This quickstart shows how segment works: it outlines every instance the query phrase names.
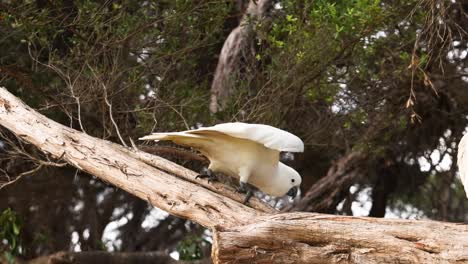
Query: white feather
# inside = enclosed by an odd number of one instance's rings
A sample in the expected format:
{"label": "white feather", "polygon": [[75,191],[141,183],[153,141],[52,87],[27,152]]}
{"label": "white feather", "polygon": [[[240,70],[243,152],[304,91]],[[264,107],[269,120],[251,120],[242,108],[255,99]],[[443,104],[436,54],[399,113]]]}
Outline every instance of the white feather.
{"label": "white feather", "polygon": [[468,147],[467,143],[468,139],[468,133],[462,137],[462,138],[458,146],[458,153],[457,162],[459,170],[459,175],[461,179],[461,181],[464,186],[465,192],[468,198],[468,156],[467,151],[468,153],[467,147]]}
{"label": "white feather", "polygon": [[197,129],[200,131],[204,130],[207,131],[216,131],[235,137],[250,140],[262,144],[268,148],[280,151],[297,152],[304,152],[304,144],[300,138],[288,132],[268,125],[260,124],[252,124],[237,122],[234,123],[225,123],[216,125],[211,127],[201,128]]}

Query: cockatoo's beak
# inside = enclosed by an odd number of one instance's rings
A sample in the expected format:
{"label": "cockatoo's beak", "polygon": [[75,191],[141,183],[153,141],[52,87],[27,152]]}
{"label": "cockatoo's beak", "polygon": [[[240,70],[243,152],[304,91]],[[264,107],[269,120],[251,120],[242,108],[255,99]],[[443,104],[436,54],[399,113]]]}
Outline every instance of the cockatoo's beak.
{"label": "cockatoo's beak", "polygon": [[287,195],[293,198],[295,198],[298,192],[298,187],[296,186],[292,187],[287,193]]}

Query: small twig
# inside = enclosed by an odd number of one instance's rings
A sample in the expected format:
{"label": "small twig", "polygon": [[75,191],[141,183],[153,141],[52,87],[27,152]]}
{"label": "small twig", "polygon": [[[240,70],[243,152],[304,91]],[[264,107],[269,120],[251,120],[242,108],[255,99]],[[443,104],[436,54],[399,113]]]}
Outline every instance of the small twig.
{"label": "small twig", "polygon": [[103,84],[102,84],[104,91],[104,98],[105,102],[109,108],[109,114],[111,121],[115,128],[118,136],[122,144],[126,147],[128,147],[124,140],[123,139],[120,133],[118,126],[113,117],[112,112],[112,104],[109,102],[107,94],[107,89],[105,85]]}
{"label": "small twig", "polygon": [[[13,180],[12,180],[0,185],[0,189],[4,188],[5,187],[14,183],[20,179],[24,176],[31,174],[32,174],[38,171],[45,165],[42,164],[37,165],[34,169],[24,172],[20,174]],[[4,172],[6,175],[9,180],[10,178],[10,177]]]}
{"label": "small twig", "polygon": [[129,137],[129,142],[130,140],[131,145],[134,150],[138,150],[138,148],[132,138]]}
{"label": "small twig", "polygon": [[82,131],[82,132],[87,133],[86,130],[85,130],[81,120],[81,108],[80,97],[76,96],[74,90],[74,85],[76,82],[78,78],[74,78],[76,79],[72,82],[74,83],[69,82],[68,85],[70,88],[71,94],[74,99],[75,99],[77,106],[77,110],[78,120],[80,127]]}
{"label": "small twig", "polygon": [[[75,95],[74,86],[78,79],[78,77],[75,78],[73,82],[72,82],[69,74],[64,72],[59,68],[54,65],[49,63],[47,64],[41,62],[34,57],[33,57],[31,52],[30,45],[28,45],[28,52],[32,60],[41,65],[52,70],[58,74],[63,80],[66,83],[70,90],[72,98],[74,99],[77,105],[77,116],[78,122],[82,131],[82,132],[87,133],[82,123],[81,116],[81,104],[80,99],[79,97]],[[73,120],[73,116],[66,113],[70,118],[70,123],[71,121],[70,127],[72,127]],[[80,74],[83,70],[84,66],[80,69]]]}
{"label": "small twig", "polygon": [[91,71],[96,79],[100,82],[104,92],[104,99],[106,104],[109,108],[109,116],[112,123],[121,142],[125,147],[128,147],[121,135],[120,132],[119,128],[113,117],[112,112],[112,105],[109,101],[108,98],[107,87],[104,83],[97,75],[92,67],[87,63],[86,63],[88,67]]}
{"label": "small twig", "polygon": [[180,111],[178,111],[175,107],[168,103],[163,100],[157,100],[165,104],[166,105],[176,113],[181,118],[184,123],[185,126],[187,130],[190,130],[190,126],[188,124],[186,120]]}

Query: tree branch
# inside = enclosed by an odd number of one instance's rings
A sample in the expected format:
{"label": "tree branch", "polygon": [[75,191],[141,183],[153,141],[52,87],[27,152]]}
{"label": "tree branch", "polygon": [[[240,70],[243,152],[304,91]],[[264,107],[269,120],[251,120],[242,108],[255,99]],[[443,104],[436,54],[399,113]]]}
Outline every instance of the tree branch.
{"label": "tree branch", "polygon": [[219,231],[215,231],[212,258],[220,263],[354,263],[358,264],[389,263],[468,263],[468,225],[461,225],[430,221],[425,221],[325,215],[312,213],[289,213],[262,217],[252,224]]}
{"label": "tree branch", "polygon": [[[116,144],[95,138],[73,129],[66,127],[47,118],[27,106],[4,88],[0,88],[0,124],[33,145],[56,158],[61,158],[72,165],[143,199],[155,206],[177,216],[190,219],[206,227],[222,226],[227,227],[248,222],[262,213],[212,191],[220,188],[212,186],[209,190],[195,183],[195,173],[164,159],[141,152],[135,152]],[[193,182],[188,182],[163,171],[170,171],[175,170],[185,178],[189,178]],[[163,166],[156,168],[147,164]],[[237,194],[239,201],[243,201],[241,197]],[[144,159],[147,163],[143,162],[139,158]],[[209,187],[209,184],[201,183]],[[225,186],[222,190],[226,190]]]}

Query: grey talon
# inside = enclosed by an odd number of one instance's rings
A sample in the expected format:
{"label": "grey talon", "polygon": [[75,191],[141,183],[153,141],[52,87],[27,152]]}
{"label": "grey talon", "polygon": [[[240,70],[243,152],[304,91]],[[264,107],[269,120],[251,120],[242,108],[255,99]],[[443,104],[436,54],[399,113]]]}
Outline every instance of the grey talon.
{"label": "grey talon", "polygon": [[246,205],[249,201],[252,196],[253,196],[253,192],[252,190],[248,190],[244,199],[243,204]]}
{"label": "grey talon", "polygon": [[249,187],[246,183],[242,182],[240,182],[239,187],[237,189],[238,192],[243,193],[247,193],[249,189]]}
{"label": "grey talon", "polygon": [[215,174],[211,170],[207,169],[208,170],[204,170],[194,178],[197,179],[207,179],[208,183],[214,182],[218,180]]}

